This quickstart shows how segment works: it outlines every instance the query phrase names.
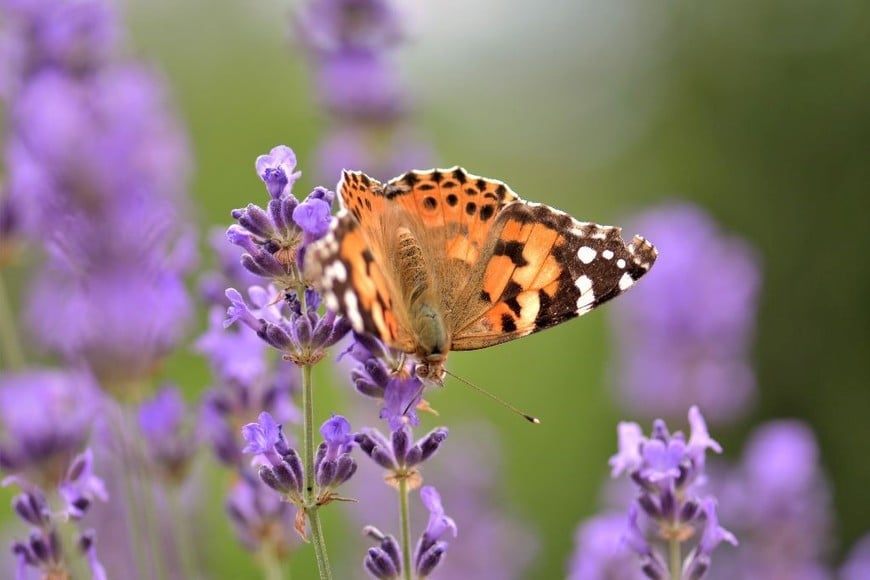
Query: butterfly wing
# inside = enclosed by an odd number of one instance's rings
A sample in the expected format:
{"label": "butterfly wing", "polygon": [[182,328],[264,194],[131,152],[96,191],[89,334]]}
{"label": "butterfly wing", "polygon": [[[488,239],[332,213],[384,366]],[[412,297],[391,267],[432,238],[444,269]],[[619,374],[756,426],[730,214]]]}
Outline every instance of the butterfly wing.
{"label": "butterfly wing", "polygon": [[583,314],[627,290],[653,266],[657,253],[652,244],[637,235],[628,245],[621,237],[619,228],[578,221],[564,213],[544,205],[518,200],[505,206],[495,218],[481,253],[481,257],[456,304],[452,350],[471,350],[498,344],[542,330]]}

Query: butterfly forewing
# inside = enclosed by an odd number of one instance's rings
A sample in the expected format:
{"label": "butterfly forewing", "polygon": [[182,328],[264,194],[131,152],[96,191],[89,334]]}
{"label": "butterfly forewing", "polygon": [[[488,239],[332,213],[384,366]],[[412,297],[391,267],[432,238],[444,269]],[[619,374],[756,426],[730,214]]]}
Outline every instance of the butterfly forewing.
{"label": "butterfly forewing", "polygon": [[518,201],[505,207],[497,217],[485,247],[488,260],[478,263],[465,292],[456,303],[452,350],[471,350],[504,342],[545,329],[585,313],[625,291],[651,267],[657,255],[653,246],[638,236],[628,246],[621,238],[619,228],[578,221],[564,213],[544,205]]}

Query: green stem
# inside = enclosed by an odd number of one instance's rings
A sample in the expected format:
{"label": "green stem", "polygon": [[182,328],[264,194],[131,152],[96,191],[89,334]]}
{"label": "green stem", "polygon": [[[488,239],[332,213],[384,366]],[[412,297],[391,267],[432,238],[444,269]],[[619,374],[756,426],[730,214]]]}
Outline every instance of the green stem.
{"label": "green stem", "polygon": [[402,561],[403,576],[405,580],[411,580],[411,538],[410,527],[409,504],[408,498],[409,494],[408,483],[407,478],[403,477],[399,479],[400,517],[400,523],[402,538],[403,562]]}
{"label": "green stem", "polygon": [[315,489],[314,454],[314,428],[313,405],[313,393],[311,373],[311,365],[302,365],[302,385],[304,473],[303,491],[306,506],[305,511],[310,524],[312,541],[315,552],[320,580],[331,580],[332,576],[327,554],[326,547],[314,494]]}
{"label": "green stem", "polygon": [[681,580],[681,572],[682,566],[680,544],[679,540],[673,537],[669,542],[669,563],[671,579],[674,580]]}
{"label": "green stem", "polygon": [[16,319],[11,308],[11,302],[2,276],[0,276],[0,342],[3,346],[2,359],[6,361],[10,370],[23,368],[25,362],[23,354],[20,347],[19,334],[15,322]]}
{"label": "green stem", "polygon": [[259,553],[259,560],[263,569],[263,576],[264,580],[289,580],[289,572],[286,578],[282,571],[279,560],[276,555],[272,545],[266,544],[261,549]]}
{"label": "green stem", "polygon": [[194,551],[192,542],[193,538],[189,524],[190,520],[190,514],[186,513],[180,483],[166,489],[165,483],[163,487],[168,493],[174,521],[175,543],[181,566],[182,572],[185,578],[197,578],[196,555]]}

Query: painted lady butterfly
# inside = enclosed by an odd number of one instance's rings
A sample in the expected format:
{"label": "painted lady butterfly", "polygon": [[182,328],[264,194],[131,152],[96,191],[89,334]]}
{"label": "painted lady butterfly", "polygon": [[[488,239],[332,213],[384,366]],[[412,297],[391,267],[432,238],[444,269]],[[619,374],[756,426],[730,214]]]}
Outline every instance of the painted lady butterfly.
{"label": "painted lady butterfly", "polygon": [[308,248],[305,260],[305,275],[324,296],[327,307],[347,315],[354,330],[373,334],[389,346],[417,357],[417,376],[440,385],[445,374],[444,365],[450,350],[472,350],[492,346],[542,330],[583,314],[626,291],[652,267],[658,253],[653,245],[638,235],[627,245],[620,236],[620,228],[581,222],[554,208],[522,200],[503,182],[474,176],[457,167],[450,169],[408,172],[383,184],[359,172],[344,171],[337,188],[343,206],[325,237]]}

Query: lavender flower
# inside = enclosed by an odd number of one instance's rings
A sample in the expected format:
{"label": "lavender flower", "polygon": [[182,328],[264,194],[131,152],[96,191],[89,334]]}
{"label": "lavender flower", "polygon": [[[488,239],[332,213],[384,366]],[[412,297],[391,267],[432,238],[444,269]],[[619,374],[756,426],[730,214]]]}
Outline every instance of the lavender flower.
{"label": "lavender flower", "polygon": [[111,6],[100,0],[72,3],[4,4],[10,16],[8,31],[15,47],[4,94],[8,112],[8,141],[4,149],[9,182],[9,196],[24,233],[45,247],[48,257],[27,294],[26,320],[38,343],[70,365],[85,365],[105,387],[119,388],[150,374],[157,363],[179,342],[191,307],[181,278],[192,262],[192,245],[182,225],[185,182],[189,164],[185,139],[167,108],[158,77],[144,69],[117,62],[112,52],[117,34],[117,18]]}
{"label": "lavender flower", "polygon": [[[413,556],[413,569],[418,578],[428,578],[440,564],[447,550],[448,544],[442,539],[449,531],[456,538],[457,527],[453,519],[445,514],[438,491],[433,486],[424,486],[420,491],[420,497],[429,514],[429,520],[417,543]],[[363,563],[364,569],[377,579],[390,579],[399,578],[403,568],[400,553],[400,546],[393,535],[386,535],[374,526],[365,526],[364,534],[377,541],[378,546],[369,548]]]}
{"label": "lavender flower", "polygon": [[[496,432],[487,424],[451,426],[450,435],[453,444],[439,447],[439,460],[426,462],[425,481],[434,485],[462,531],[461,541],[451,543],[449,558],[442,559],[431,578],[488,578],[519,579],[528,577],[527,569],[533,558],[536,547],[536,537],[529,522],[511,513],[508,502],[500,492],[501,484]],[[353,520],[376,542],[378,537],[368,534],[369,529],[386,530],[393,526],[399,512],[394,489],[381,483],[380,464],[373,461],[360,464],[360,472],[350,483],[349,495],[359,500],[348,507]],[[425,529],[429,517],[428,510],[419,509],[411,496],[411,530]],[[348,570],[345,576],[353,576]]]}
{"label": "lavender flower", "polygon": [[870,535],[865,535],[852,548],[842,568],[841,568],[839,577],[843,580],[862,580],[870,577]]}
{"label": "lavender flower", "polygon": [[[628,528],[623,538],[627,546],[640,557],[641,571],[650,578],[666,578],[668,568],[673,569],[676,563],[671,560],[668,565],[658,550],[649,542],[647,529],[655,530],[654,536],[679,545],[700,533],[700,538],[688,557],[679,565],[685,579],[700,579],[708,573],[712,551],[724,540],[736,546],[736,538],[718,524],[715,500],[710,496],[699,496],[699,489],[706,481],[705,468],[707,448],[721,453],[720,445],[709,437],[704,419],[696,406],[689,410],[691,433],[688,442],[680,431],[671,435],[663,420],[655,420],[651,438],[642,437],[639,426],[632,423],[621,423],[619,427],[619,452],[610,459],[614,477],[627,473],[638,487],[639,497],[630,505]],[[672,548],[668,553],[674,558]]]}
{"label": "lavender flower", "polygon": [[242,476],[231,489],[226,499],[225,508],[230,518],[237,536],[243,545],[251,551],[270,550],[276,558],[283,559],[294,546],[294,520],[290,505],[271,489],[261,484],[259,478],[246,471],[242,471]]}
{"label": "lavender flower", "polygon": [[74,458],[63,481],[59,484],[59,492],[66,505],[66,511],[72,519],[81,519],[95,498],[104,501],[108,501],[108,494],[103,480],[96,476],[93,471],[94,456],[92,451],[89,447],[85,452]]}
{"label": "lavender flower", "polygon": [[7,471],[18,473],[39,486],[51,486],[61,479],[69,458],[84,447],[94,420],[101,407],[101,397],[93,381],[87,374],[39,369],[0,376],[0,421],[4,426],[0,439],[0,467]]}
{"label": "lavender flower", "polygon": [[315,482],[323,490],[328,491],[345,483],[357,471],[357,465],[350,455],[354,440],[349,422],[343,416],[334,416],[322,425],[320,432],[324,439],[316,451],[314,464],[315,472]]}
{"label": "lavender flower", "polygon": [[639,580],[645,576],[638,568],[634,557],[625,541],[625,515],[613,512],[593,517],[581,524],[575,534],[575,549],[569,565],[568,580],[577,580],[597,579],[602,580]]}
{"label": "lavender flower", "polygon": [[[243,452],[255,454],[254,464],[259,466],[259,477],[268,486],[281,494],[284,499],[297,507],[297,530],[303,533],[299,522],[301,513],[310,507],[303,492],[304,470],[299,453],[288,445],[281,428],[268,413],[263,412],[257,423],[248,424],[241,430],[248,445]],[[349,479],[356,470],[356,464],[349,454],[353,446],[349,422],[337,414],[323,424],[321,432],[325,440],[316,451],[314,476],[316,487],[313,491],[314,504],[319,507],[339,498],[334,490]]]}
{"label": "lavender flower", "polygon": [[197,448],[199,441],[191,434],[192,427],[185,424],[186,406],[177,387],[171,386],[163,386],[152,399],[141,404],[138,411],[139,426],[142,433],[152,460],[170,479],[177,483],[183,481]]}
{"label": "lavender flower", "polygon": [[750,436],[740,464],[734,468],[721,470],[711,482],[723,508],[723,520],[741,536],[741,550],[723,552],[711,574],[711,578],[785,578],[803,580],[829,577],[825,563],[832,531],[830,490],[819,465],[819,450],[813,433],[807,426],[797,421],[782,420],[768,423],[760,427]]}
{"label": "lavender flower", "polygon": [[307,3],[297,12],[295,31],[302,46],[307,52],[317,88],[318,102],[326,108],[334,121],[332,129],[323,142],[317,156],[321,176],[326,179],[349,167],[365,167],[368,173],[382,180],[403,172],[409,167],[427,165],[432,153],[409,128],[405,118],[410,102],[402,88],[393,54],[404,37],[403,18],[391,0],[323,0]]}
{"label": "lavender flower", "polygon": [[232,215],[239,223],[228,229],[227,236],[230,241],[244,250],[241,260],[244,267],[255,275],[272,280],[283,289],[297,289],[304,281],[301,274],[301,268],[304,246],[322,237],[326,232],[330,217],[330,210],[335,194],[323,188],[316,188],[301,204],[292,193],[292,185],[301,174],[293,171],[296,165],[296,156],[290,148],[282,145],[273,148],[270,154],[257,157],[255,167],[271,198],[266,210],[252,203],[245,208],[233,210]]}
{"label": "lavender flower", "polygon": [[715,421],[733,420],[743,413],[753,398],[755,379],[748,356],[753,334],[757,296],[760,282],[758,260],[753,250],[742,240],[724,235],[702,210],[683,203],[642,214],[633,226],[657,240],[661,255],[655,276],[613,312],[613,327],[620,359],[615,370],[625,406],[637,413],[673,417],[690,404],[699,403]]}
{"label": "lavender flower", "polygon": [[426,527],[417,544],[413,558],[415,563],[415,570],[418,576],[425,577],[430,576],[442,559],[447,549],[447,542],[441,539],[450,531],[455,538],[458,532],[457,527],[453,519],[447,516],[443,508],[440,495],[433,486],[425,486],[420,489],[420,498],[429,512],[429,520]]}
{"label": "lavender flower", "polygon": [[[93,453],[89,449],[73,459],[65,476],[56,490],[66,506],[62,512],[52,512],[46,492],[21,476],[10,476],[3,481],[3,485],[16,484],[22,488],[22,493],[13,499],[13,508],[21,520],[31,527],[27,541],[14,541],[11,548],[17,564],[16,578],[26,578],[28,568],[40,569],[45,577],[66,577],[71,571],[70,546],[64,547],[63,540],[75,537],[76,552],[84,556],[94,578],[98,580],[105,580],[106,573],[97,557],[95,549],[95,533],[91,530],[81,531],[77,525],[90,507],[94,499],[108,500],[104,482],[93,473]],[[71,533],[62,532],[62,527],[74,528]]]}

